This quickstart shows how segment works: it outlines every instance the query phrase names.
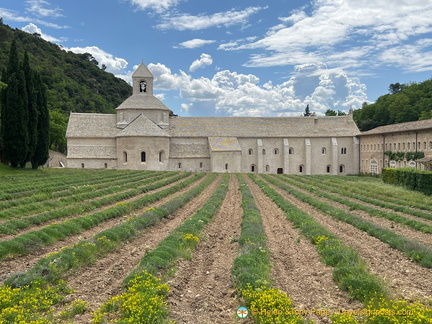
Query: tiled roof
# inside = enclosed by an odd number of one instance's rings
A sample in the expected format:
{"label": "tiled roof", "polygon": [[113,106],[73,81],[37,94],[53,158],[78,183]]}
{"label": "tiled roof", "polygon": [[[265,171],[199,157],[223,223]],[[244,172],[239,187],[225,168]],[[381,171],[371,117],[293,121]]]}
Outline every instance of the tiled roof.
{"label": "tiled roof", "polygon": [[415,121],[389,125],[383,126],[378,127],[368,131],[363,132],[362,131],[360,135],[371,135],[389,133],[400,132],[413,131],[427,129],[431,129],[432,127],[432,119],[426,119],[428,120]]}
{"label": "tiled roof", "polygon": [[103,158],[116,159],[117,155],[116,146],[95,146],[97,145],[89,146],[78,146],[72,145],[68,147],[68,152],[67,157],[70,158],[99,158],[97,159]]}
{"label": "tiled roof", "polygon": [[117,116],[114,114],[81,113],[71,113],[66,133],[66,137],[97,137],[114,138],[117,134],[118,130],[116,127],[116,122]]}
{"label": "tiled roof", "polygon": [[131,123],[118,133],[117,137],[132,136],[148,136],[169,137],[169,135],[152,121],[147,117],[141,114],[131,122]]}
{"label": "tiled roof", "polygon": [[151,72],[148,69],[144,63],[141,63],[138,67],[134,72],[132,75],[134,77],[149,77],[153,78],[153,76]]}
{"label": "tiled roof", "polygon": [[128,98],[116,108],[116,110],[131,109],[152,109],[165,110],[168,112],[172,111],[158,99],[154,95],[147,93],[143,92],[143,93],[134,94]]}
{"label": "tiled roof", "polygon": [[350,116],[328,116],[324,117],[224,117],[170,117],[170,126],[167,131],[173,137],[306,137],[356,136],[360,133],[356,125]]}
{"label": "tiled roof", "polygon": [[210,157],[210,154],[208,146],[203,144],[171,144],[170,147],[170,158],[206,158]]}
{"label": "tiled roof", "polygon": [[241,148],[238,141],[236,137],[208,137],[208,139],[211,151],[215,152],[226,151],[241,151]]}

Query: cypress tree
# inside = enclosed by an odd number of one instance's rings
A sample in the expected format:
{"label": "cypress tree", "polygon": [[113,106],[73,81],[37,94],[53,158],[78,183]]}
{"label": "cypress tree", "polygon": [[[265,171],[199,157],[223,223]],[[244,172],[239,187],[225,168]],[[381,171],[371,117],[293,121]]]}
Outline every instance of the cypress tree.
{"label": "cypress tree", "polygon": [[49,134],[49,130],[50,124],[48,107],[47,102],[46,88],[42,81],[40,74],[36,73],[35,76],[35,85],[37,96],[37,109],[38,113],[37,134],[37,143],[34,154],[31,159],[32,167],[33,169],[37,169],[41,165],[45,164],[49,157],[49,145],[50,141]]}
{"label": "cypress tree", "polygon": [[26,160],[22,166],[23,167],[25,166],[25,162],[30,161],[35,153],[36,148],[37,144],[38,134],[38,115],[37,98],[37,94],[35,86],[35,77],[34,72],[30,69],[29,58],[26,50],[24,57],[22,68],[26,82],[26,90],[28,99],[27,110],[27,115],[28,129],[27,127],[29,141],[28,142]]}
{"label": "cypress tree", "polygon": [[7,161],[10,161],[12,167],[16,167],[19,165],[25,165],[27,156],[28,138],[27,99],[27,94],[25,90],[25,82],[24,73],[21,71],[10,74],[7,81],[8,86],[5,90],[3,112],[2,116],[3,120],[3,127],[2,127],[4,146],[4,156]]}

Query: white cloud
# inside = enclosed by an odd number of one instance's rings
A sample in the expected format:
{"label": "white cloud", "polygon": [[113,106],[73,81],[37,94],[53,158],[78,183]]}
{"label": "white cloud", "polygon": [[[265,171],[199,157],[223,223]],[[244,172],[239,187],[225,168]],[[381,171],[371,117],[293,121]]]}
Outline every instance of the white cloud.
{"label": "white cloud", "polygon": [[26,2],[28,6],[25,11],[28,12],[37,16],[42,17],[58,18],[63,16],[64,15],[60,12],[63,10],[57,7],[52,9],[48,8],[48,7],[52,5],[47,1],[43,0],[28,0]]}
{"label": "white cloud", "polygon": [[80,47],[64,48],[67,50],[71,51],[75,53],[88,53],[92,55],[98,62],[100,67],[105,64],[106,67],[106,71],[117,75],[121,74],[126,67],[127,67],[128,63],[125,59],[114,57],[113,55],[106,52],[96,46],[88,46],[86,47]]}
{"label": "white cloud", "polygon": [[0,8],[0,16],[5,20],[9,20],[19,22],[26,22],[37,23],[37,24],[52,28],[58,29],[69,28],[69,26],[63,26],[42,20],[24,16],[21,15],[12,10],[7,9],[3,8]]}
{"label": "white cloud", "polygon": [[176,6],[182,0],[130,0],[131,4],[135,5],[136,6],[140,9],[144,10],[148,9],[152,9],[159,13],[163,12],[167,10],[172,7]]}
{"label": "white cloud", "polygon": [[[280,23],[270,28],[265,36],[253,42],[234,41],[218,46],[222,50],[263,49],[267,51],[259,54],[252,54],[245,66],[267,66],[301,64],[321,61],[350,69],[366,68],[372,64],[386,65],[384,59],[397,48],[405,47],[423,35],[432,32],[432,2],[421,0],[320,0],[311,2],[312,7],[310,11],[298,10],[285,17],[280,17]],[[416,70],[419,63],[413,64],[409,59],[400,67],[408,71]],[[428,71],[432,68],[424,66]],[[381,61],[376,60],[381,57]]]}
{"label": "white cloud", "polygon": [[192,39],[181,43],[178,45],[183,48],[187,48],[189,49],[201,47],[205,45],[214,43],[217,41],[213,40],[196,39]]}
{"label": "white cloud", "polygon": [[308,64],[296,66],[295,73],[288,81],[275,85],[271,81],[261,85],[258,77],[252,74],[241,74],[227,70],[217,72],[211,79],[202,77],[195,79],[181,71],[180,74],[174,74],[164,64],[149,64],[149,68],[155,77],[155,89],[179,91],[182,99],[189,101],[181,105],[182,112],[193,115],[259,116],[298,116],[303,112],[306,105],[310,105],[311,110],[319,114],[324,114],[327,109],[347,111],[351,105],[358,108],[367,100],[366,87],[356,78],[351,78],[341,69],[329,69],[323,64]]}
{"label": "white cloud", "polygon": [[213,64],[213,61],[211,55],[203,53],[200,55],[200,59],[195,60],[191,65],[189,69],[192,72],[196,71],[197,69],[202,68],[209,65]]}
{"label": "white cloud", "polygon": [[162,17],[163,22],[157,25],[156,27],[163,30],[171,29],[183,31],[186,30],[200,30],[215,27],[225,26],[226,27],[234,25],[245,24],[248,20],[250,16],[268,7],[249,7],[240,11],[230,10],[226,12],[221,12],[210,15],[201,15],[195,16],[188,14],[168,14]]}
{"label": "white cloud", "polygon": [[44,40],[55,43],[59,43],[61,40],[54,37],[46,34],[42,32],[42,30],[34,24],[32,23],[31,23],[26,26],[22,28],[22,30],[28,33],[32,34],[36,33],[40,35]]}

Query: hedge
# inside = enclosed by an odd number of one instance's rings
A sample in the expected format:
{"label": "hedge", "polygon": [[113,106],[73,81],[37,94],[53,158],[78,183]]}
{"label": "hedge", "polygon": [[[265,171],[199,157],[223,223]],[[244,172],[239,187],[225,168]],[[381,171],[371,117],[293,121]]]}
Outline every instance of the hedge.
{"label": "hedge", "polygon": [[432,172],[422,171],[411,169],[404,169],[384,168],[382,171],[382,178],[385,183],[403,186],[407,188],[412,190],[419,191],[427,195],[432,195]]}

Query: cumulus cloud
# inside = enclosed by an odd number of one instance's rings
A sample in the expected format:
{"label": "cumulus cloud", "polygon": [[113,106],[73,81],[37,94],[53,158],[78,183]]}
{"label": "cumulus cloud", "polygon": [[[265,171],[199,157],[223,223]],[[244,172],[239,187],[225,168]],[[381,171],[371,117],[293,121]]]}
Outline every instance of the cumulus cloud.
{"label": "cumulus cloud", "polygon": [[201,47],[205,45],[214,43],[217,41],[213,40],[196,39],[192,39],[181,43],[178,45],[182,48],[187,48],[189,49]]}
{"label": "cumulus cloud", "polygon": [[63,16],[62,12],[61,14],[62,9],[58,8],[59,7],[51,8],[50,9],[51,5],[48,1],[42,0],[30,0],[26,1],[27,6],[25,10],[30,13],[40,17],[58,18]]}
{"label": "cumulus cloud", "polygon": [[92,55],[98,62],[100,67],[104,64],[106,67],[106,71],[110,72],[119,76],[127,66],[128,62],[124,59],[116,57],[104,51],[96,46],[88,46],[86,47],[77,47],[65,48],[65,49],[79,54],[88,53]]}
{"label": "cumulus cloud", "polygon": [[276,85],[269,81],[261,86],[259,77],[252,74],[241,74],[227,70],[219,71],[210,78],[194,78],[182,71],[178,74],[173,73],[164,64],[149,64],[149,68],[155,77],[155,89],[179,91],[181,98],[189,102],[181,104],[181,111],[187,114],[196,115],[249,116],[300,116],[308,103],[312,111],[323,115],[327,109],[347,111],[351,105],[358,108],[367,100],[366,87],[356,78],[351,78],[341,69],[327,69],[326,65],[321,63],[300,65],[296,66],[294,75],[287,81]]}
{"label": "cumulus cloud", "polygon": [[34,33],[41,35],[41,39],[42,38],[47,41],[55,43],[59,43],[61,40],[54,37],[46,34],[42,32],[42,31],[39,27],[32,23],[31,23],[21,29],[26,32],[32,34],[36,34]]}
{"label": "cumulus cloud", "polygon": [[196,16],[188,14],[167,14],[162,17],[162,23],[158,24],[156,27],[163,30],[173,29],[182,31],[187,30],[201,30],[213,27],[219,27],[224,26],[226,27],[234,25],[245,24],[248,20],[250,16],[268,7],[249,7],[240,11],[230,10],[226,12],[221,12],[210,15],[201,14]]}
{"label": "cumulus cloud", "polygon": [[[267,51],[259,54],[252,54],[245,66],[268,66],[302,64],[320,61],[350,69],[365,68],[371,64],[385,65],[388,61],[399,60],[396,49],[402,47],[409,52],[408,46],[414,41],[426,39],[426,34],[432,32],[432,2],[420,0],[398,0],[394,1],[388,0],[321,0],[312,2],[310,10],[303,9],[292,12],[289,16],[280,18],[280,23],[270,28],[265,36],[253,42],[233,41],[220,45],[219,50],[263,49]],[[407,71],[418,70],[420,61],[430,59],[430,52],[422,48],[417,52],[418,60],[412,61],[407,59],[401,67]],[[382,59],[377,62],[376,58]]]}
{"label": "cumulus cloud", "polygon": [[151,9],[152,9],[159,13],[163,12],[175,6],[182,1],[180,0],[130,0],[130,3],[135,6],[142,10]]}
{"label": "cumulus cloud", "polygon": [[211,55],[203,53],[202,53],[200,57],[200,59],[195,60],[191,65],[189,69],[192,72],[196,71],[197,69],[202,68],[209,65],[213,64],[213,61]]}

